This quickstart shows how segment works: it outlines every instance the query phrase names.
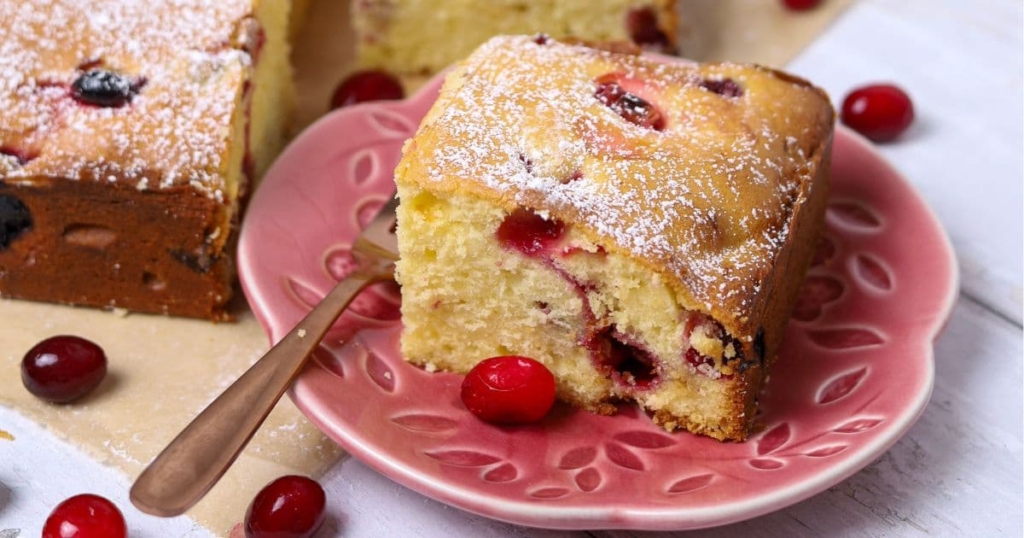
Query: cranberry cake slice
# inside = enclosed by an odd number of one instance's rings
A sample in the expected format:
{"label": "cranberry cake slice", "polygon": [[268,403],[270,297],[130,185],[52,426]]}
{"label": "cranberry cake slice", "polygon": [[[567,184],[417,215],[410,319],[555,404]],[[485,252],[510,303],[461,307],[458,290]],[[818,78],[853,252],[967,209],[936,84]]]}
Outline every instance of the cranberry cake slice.
{"label": "cranberry cake slice", "polygon": [[0,296],[220,320],[229,318],[226,306],[233,293],[233,241],[247,194],[283,144],[293,91],[287,40],[289,2],[272,0],[162,0],[131,2],[116,0],[54,0],[47,2],[0,0],[0,182]]}
{"label": "cranberry cake slice", "polygon": [[670,53],[675,51],[679,24],[675,0],[570,0],[548,1],[493,0],[351,0],[351,13],[359,63],[365,67],[381,68],[404,75],[430,74],[436,72],[465,57],[491,37],[506,34],[526,34],[540,32],[557,37],[570,37],[598,41],[630,41],[651,51]]}
{"label": "cranberry cake slice", "polygon": [[615,47],[605,48],[520,36],[493,38],[448,75],[439,98],[406,148],[396,172],[403,321],[402,350],[409,361],[427,368],[465,373],[476,363],[493,355],[524,355],[542,362],[555,374],[559,398],[594,412],[612,413],[619,402],[636,401],[668,430],[680,428],[722,440],[744,440],[753,428],[757,401],[809,261],[824,212],[834,114],[826,94],[803,80],[753,65],[665,63]]}

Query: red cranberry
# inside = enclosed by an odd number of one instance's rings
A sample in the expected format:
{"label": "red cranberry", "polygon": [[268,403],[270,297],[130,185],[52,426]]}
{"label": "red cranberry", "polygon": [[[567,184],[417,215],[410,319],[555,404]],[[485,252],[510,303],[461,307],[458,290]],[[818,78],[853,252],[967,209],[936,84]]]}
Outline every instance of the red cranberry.
{"label": "red cranberry", "polygon": [[544,365],[533,359],[517,356],[498,356],[480,362],[466,375],[461,386],[461,400],[471,412],[483,421],[495,424],[520,424],[538,421],[548,413],[555,401],[555,383],[553,375]]}
{"label": "red cranberry", "polygon": [[319,529],[325,518],[326,495],[319,483],[305,476],[287,475],[272,481],[257,494],[246,512],[244,524],[245,536],[249,538],[309,538]]}
{"label": "red cranberry", "polygon": [[803,11],[812,9],[818,6],[821,0],[783,0],[783,4],[789,9],[795,11]]}
{"label": "red cranberry", "polygon": [[882,142],[894,139],[906,130],[914,119],[913,105],[908,95],[898,87],[888,84],[877,84],[857,88],[847,95],[842,105],[841,118],[843,123],[873,141]]}
{"label": "red cranberry", "polygon": [[0,195],[0,251],[5,250],[11,242],[32,226],[32,220],[30,211],[19,199],[8,195]]}
{"label": "red cranberry", "polygon": [[650,7],[629,9],[626,19],[626,27],[632,41],[638,45],[651,50],[667,52],[671,49],[668,36],[659,28],[656,14]]}
{"label": "red cranberry", "polygon": [[92,494],[80,494],[67,499],[58,505],[46,519],[42,532],[42,538],[123,538],[127,536],[126,523],[120,510],[110,501],[100,496]]}
{"label": "red cranberry", "polygon": [[625,385],[640,389],[650,389],[658,380],[658,373],[655,359],[653,355],[639,346],[624,341],[624,337],[618,333],[616,327],[612,326],[592,335],[585,343],[590,352],[591,357],[599,367],[608,374],[612,374],[614,379]]}
{"label": "red cranberry", "polygon": [[82,74],[71,84],[71,95],[81,103],[103,107],[117,108],[125,105],[137,94],[144,82],[140,80],[133,80],[128,77],[109,71],[101,69],[93,69]]}
{"label": "red cranberry", "polygon": [[743,89],[732,78],[726,78],[722,79],[703,79],[700,84],[701,87],[724,97],[731,98],[741,97],[743,94]]}
{"label": "red cranberry", "polygon": [[7,155],[15,158],[16,161],[19,166],[24,166],[33,160],[38,157],[38,152],[8,145],[0,145],[0,155]]}
{"label": "red cranberry", "polygon": [[66,403],[82,397],[100,384],[107,371],[107,359],[103,350],[93,342],[76,336],[55,336],[42,341],[27,352],[22,362],[22,381],[26,388],[33,394],[42,399],[57,403]]}
{"label": "red cranberry", "polygon": [[565,226],[562,222],[555,219],[547,219],[531,211],[521,208],[516,210],[505,218],[496,231],[497,240],[508,248],[517,250],[527,255],[534,255],[549,248],[561,238],[565,230]]}
{"label": "red cranberry", "polygon": [[642,98],[624,89],[612,74],[598,79],[594,95],[601,103],[610,108],[624,119],[636,125],[660,131],[664,129],[665,123],[664,116],[654,105]]}
{"label": "red cranberry", "polygon": [[331,110],[363,102],[379,100],[395,100],[404,98],[404,91],[400,82],[393,76],[383,71],[375,70],[366,70],[353,73],[340,83],[335,90],[331,102]]}
{"label": "red cranberry", "polygon": [[688,348],[685,354],[685,360],[689,363],[695,366],[699,366],[703,364],[714,366],[715,362],[712,358],[703,355],[693,348]]}

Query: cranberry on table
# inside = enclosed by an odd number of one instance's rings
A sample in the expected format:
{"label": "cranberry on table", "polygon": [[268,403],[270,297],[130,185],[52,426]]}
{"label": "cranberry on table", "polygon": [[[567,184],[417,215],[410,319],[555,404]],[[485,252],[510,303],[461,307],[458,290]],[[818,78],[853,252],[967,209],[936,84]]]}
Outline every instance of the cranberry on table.
{"label": "cranberry on table", "polygon": [[796,11],[802,11],[812,9],[816,7],[820,4],[821,0],[782,0],[783,3],[788,9]]}
{"label": "cranberry on table", "polygon": [[42,538],[123,538],[127,536],[126,523],[120,510],[110,501],[100,496],[92,494],[81,494],[69,498],[58,505],[46,519],[42,532]]}
{"label": "cranberry on table", "polygon": [[247,511],[244,522],[244,530],[246,538],[309,538],[319,529],[325,518],[326,495],[319,483],[305,476],[287,475],[272,481],[257,494]]}
{"label": "cranberry on table", "polygon": [[849,127],[875,142],[883,142],[893,140],[905,131],[914,120],[914,109],[910,97],[899,87],[889,84],[875,84],[854,89],[844,99],[841,112],[841,121]]}
{"label": "cranberry on table", "polygon": [[393,76],[383,71],[377,70],[365,70],[352,73],[337,86],[331,100],[331,109],[334,109],[369,101],[384,100],[395,100],[404,98],[404,90],[400,82]]}
{"label": "cranberry on table", "polygon": [[461,399],[468,409],[480,419],[493,424],[522,424],[538,421],[549,412],[555,402],[555,383],[553,375],[542,363],[530,358],[518,356],[498,356],[480,362],[466,375],[461,386]]}
{"label": "cranberry on table", "polygon": [[66,403],[78,399],[91,391],[100,384],[107,372],[107,358],[102,348],[89,340],[76,336],[62,335],[48,338],[37,344],[27,352],[23,359],[21,370],[23,384],[31,393],[40,398],[55,403]]}

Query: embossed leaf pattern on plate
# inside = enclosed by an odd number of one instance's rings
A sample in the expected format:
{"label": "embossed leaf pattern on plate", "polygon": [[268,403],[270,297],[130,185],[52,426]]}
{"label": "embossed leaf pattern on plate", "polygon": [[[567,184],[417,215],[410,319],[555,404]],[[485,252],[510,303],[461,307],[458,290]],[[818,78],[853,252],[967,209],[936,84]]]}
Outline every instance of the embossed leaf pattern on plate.
{"label": "embossed leaf pattern on plate", "polygon": [[[780,349],[759,419],[765,428],[745,443],[722,443],[684,433],[666,433],[635,407],[624,406],[616,416],[598,416],[559,405],[545,421],[525,427],[497,427],[479,422],[463,408],[458,397],[459,375],[423,372],[405,363],[399,352],[398,289],[381,286],[367,291],[331,332],[293,388],[292,398],[314,423],[363,462],[416,491],[473,512],[528,525],[567,528],[685,529],[726,523],[778,509],[822,490],[874,459],[913,423],[931,390],[931,340],[948,313],[955,282],[953,258],[942,232],[915,192],[864,143],[840,129],[833,150],[832,192],[823,236],[818,242],[806,287]],[[391,173],[400,156],[402,142],[411,136],[441,84],[435,80],[411,100],[339,110],[301,135],[281,157],[253,197],[239,248],[241,279],[254,310],[276,341],[351,267],[347,249],[359,227],[394,189]],[[914,260],[902,255],[908,237],[891,231],[913,228]],[[920,341],[907,342],[908,334],[922,334]],[[888,315],[913,310],[914,316]]]}

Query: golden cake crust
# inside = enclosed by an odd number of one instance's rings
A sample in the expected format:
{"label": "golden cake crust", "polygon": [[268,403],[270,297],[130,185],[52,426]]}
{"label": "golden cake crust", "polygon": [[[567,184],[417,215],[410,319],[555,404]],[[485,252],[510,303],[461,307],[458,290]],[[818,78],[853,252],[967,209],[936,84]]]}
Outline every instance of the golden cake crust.
{"label": "golden cake crust", "polygon": [[[788,243],[794,204],[799,198],[806,212],[821,213],[827,185],[827,167],[821,166],[831,142],[833,112],[823,92],[805,82],[763,67],[727,64],[670,64],[640,56],[616,54],[579,45],[537,45],[525,36],[492,40],[448,77],[440,101],[423,123],[395,175],[439,192],[469,192],[511,211],[521,205],[572,224],[593,241],[644,262],[649,269],[671,281],[684,308],[706,312],[751,345],[768,310],[772,287],[791,271],[802,275],[805,268],[785,262],[790,258],[807,258]],[[659,88],[653,88],[651,99],[667,113],[667,126],[662,134],[624,122],[594,97],[594,80],[608,73],[622,73],[637,80],[663,80],[683,91],[658,95]],[[735,79],[745,89],[741,99],[726,99],[700,86],[702,80]],[[519,58],[523,47],[537,48],[536,60],[525,65]],[[524,161],[556,163],[552,168],[527,170]],[[613,164],[594,156],[599,151],[618,157]],[[585,180],[565,180],[580,172]],[[772,330],[773,345],[780,331]]]}
{"label": "golden cake crust", "polygon": [[[0,1],[0,42],[4,43],[4,53],[0,55],[0,106],[5,111],[0,133],[4,145],[32,156],[27,164],[0,158],[0,171],[6,182],[30,181],[43,177],[127,183],[145,190],[190,184],[214,195],[230,187],[224,183],[231,133],[227,130],[238,108],[258,38],[253,0],[230,0],[214,3],[192,0],[181,2],[89,2],[58,0],[41,9],[32,2]],[[141,81],[142,90],[129,106],[117,108],[77,107],[66,91],[79,74],[91,68],[106,68]]]}

